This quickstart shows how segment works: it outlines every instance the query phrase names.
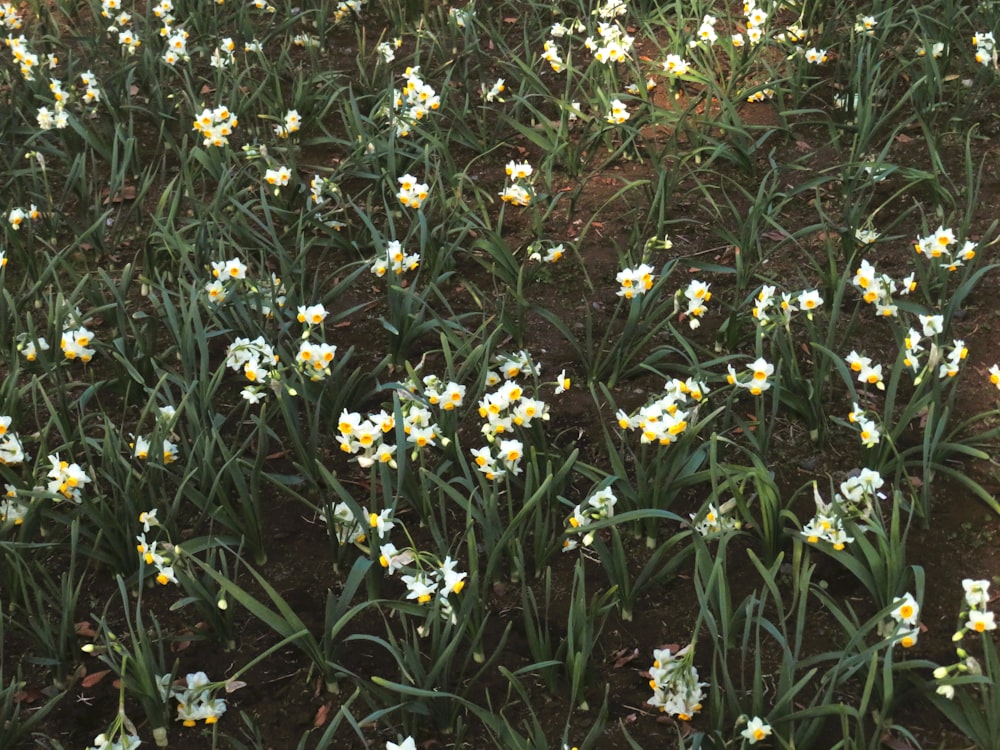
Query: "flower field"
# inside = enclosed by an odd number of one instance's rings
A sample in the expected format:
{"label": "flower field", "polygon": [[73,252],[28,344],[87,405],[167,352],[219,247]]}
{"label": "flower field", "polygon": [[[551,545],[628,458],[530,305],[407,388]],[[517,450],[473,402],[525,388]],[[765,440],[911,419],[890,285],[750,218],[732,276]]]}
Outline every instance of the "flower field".
{"label": "flower field", "polygon": [[306,7],[260,1],[0,0],[0,368],[0,606],[0,747],[61,750],[345,748],[1000,748],[1000,662],[995,641],[1000,421],[997,246],[1000,7],[935,0],[861,5],[838,0],[319,1]]}

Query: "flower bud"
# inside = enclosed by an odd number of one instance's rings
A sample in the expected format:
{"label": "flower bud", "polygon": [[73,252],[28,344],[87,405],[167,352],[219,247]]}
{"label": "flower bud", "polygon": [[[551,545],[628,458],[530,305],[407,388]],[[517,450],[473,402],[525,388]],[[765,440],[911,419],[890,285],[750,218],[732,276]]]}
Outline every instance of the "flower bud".
{"label": "flower bud", "polygon": [[935,669],[933,673],[934,678],[938,679],[942,679],[948,676],[948,668],[943,666]]}

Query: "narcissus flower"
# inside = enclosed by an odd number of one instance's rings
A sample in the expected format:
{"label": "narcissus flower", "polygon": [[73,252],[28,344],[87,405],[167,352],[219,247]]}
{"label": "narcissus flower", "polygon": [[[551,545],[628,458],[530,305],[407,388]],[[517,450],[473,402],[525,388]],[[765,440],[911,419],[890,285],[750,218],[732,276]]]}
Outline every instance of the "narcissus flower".
{"label": "narcissus flower", "polygon": [[533,169],[529,163],[525,162],[515,162],[512,160],[507,163],[505,170],[507,176],[515,180],[526,179],[532,175]]}
{"label": "narcissus flower", "polygon": [[752,395],[759,395],[770,388],[769,378],[774,372],[774,366],[762,358],[759,358],[748,366],[752,373],[752,377],[749,383],[745,387],[749,390]]}
{"label": "narcissus flower", "polygon": [[917,624],[919,615],[919,606],[912,594],[907,593],[901,598],[896,598],[893,602],[894,609],[890,612],[890,616],[898,622],[913,626]]}
{"label": "narcissus flower", "polygon": [[804,52],[806,61],[811,64],[816,64],[816,65],[827,62],[827,53],[825,49],[818,49],[814,47]]}
{"label": "narcissus flower", "polygon": [[499,194],[503,202],[522,207],[530,205],[532,194],[526,189],[519,185],[512,185],[507,187]]}
{"label": "narcissus flower", "polygon": [[965,594],[965,599],[968,606],[974,609],[979,609],[984,608],[989,601],[989,597],[988,590],[990,586],[990,580],[984,580],[963,579],[962,583]]}
{"label": "narcissus flower", "polygon": [[968,618],[969,618],[965,626],[968,630],[973,630],[980,633],[997,629],[994,613],[990,611],[970,610]]}
{"label": "narcissus flower", "polygon": [[428,196],[429,192],[429,186],[425,183],[419,183],[414,176],[407,174],[397,179],[400,185],[400,189],[397,193],[397,198],[404,207],[415,209],[419,209]]}
{"label": "narcissus flower", "polygon": [[772,728],[762,719],[756,716],[749,720],[746,728],[740,734],[752,745],[765,739],[772,733]]}
{"label": "narcissus flower", "polygon": [[631,300],[635,295],[641,295],[650,290],[653,284],[653,268],[646,264],[641,264],[633,269],[626,268],[616,275],[616,281],[621,285],[617,295]]}
{"label": "narcissus flower", "polygon": [[631,116],[627,109],[626,105],[618,99],[614,99],[611,103],[611,108],[605,118],[606,121],[612,124],[621,124],[627,121]]}

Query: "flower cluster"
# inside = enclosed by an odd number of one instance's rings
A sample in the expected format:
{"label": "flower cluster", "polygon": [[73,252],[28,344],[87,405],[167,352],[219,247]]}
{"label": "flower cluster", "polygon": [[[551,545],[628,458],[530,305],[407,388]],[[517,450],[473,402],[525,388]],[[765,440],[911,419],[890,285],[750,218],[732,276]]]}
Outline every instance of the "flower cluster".
{"label": "flower cluster", "polygon": [[8,30],[18,30],[24,26],[17,9],[11,2],[0,2],[0,26]]}
{"label": "flower cluster", "polygon": [[396,126],[396,134],[401,137],[408,137],[413,126],[424,119],[431,112],[438,110],[441,104],[440,98],[434,88],[424,82],[419,76],[419,66],[407,67],[404,73],[405,82],[402,91],[394,90],[391,122]]}
{"label": "flower cluster", "polygon": [[821,49],[814,47],[812,47],[804,52],[804,56],[807,62],[814,65],[818,65],[827,62],[828,58],[826,49]]}
{"label": "flower cluster", "polygon": [[203,138],[203,145],[209,147],[222,147],[229,143],[228,139],[238,125],[238,117],[227,107],[223,105],[213,109],[205,108],[196,118],[193,123],[193,129],[201,134]]}
{"label": "flower cluster", "polygon": [[177,712],[177,720],[181,721],[185,727],[194,727],[198,721],[203,720],[208,725],[216,723],[227,710],[225,699],[214,697],[214,693],[220,687],[217,683],[212,683],[203,671],[186,675],[183,683],[174,686],[172,690],[172,697],[178,701]]}
{"label": "flower cluster", "polygon": [[[598,39],[588,35],[584,42],[584,46],[593,53],[594,59],[598,62],[604,64],[615,62],[622,62],[630,58],[628,54],[632,47],[635,39],[627,33],[617,20],[611,22],[601,21],[597,27]],[[624,10],[625,6],[623,4],[619,6]]]}
{"label": "flower cluster", "polygon": [[620,410],[616,414],[619,427],[623,430],[638,430],[641,436],[640,440],[643,444],[654,443],[666,445],[676,442],[689,426],[689,422],[694,419],[697,407],[710,391],[705,384],[690,378],[684,381],[677,379],[669,379],[664,386],[664,394],[649,401],[632,415]]}
{"label": "flower cluster", "polygon": [[[987,608],[991,598],[989,592],[990,580],[963,579],[964,602],[959,617],[960,622],[964,619],[964,623],[953,636],[952,640],[958,644],[969,631],[984,634],[997,629],[995,614]],[[949,682],[940,682],[954,676],[960,679],[963,675],[974,674],[982,674],[982,668],[976,659],[968,654],[964,648],[958,647],[956,651],[960,661],[950,666],[942,666],[935,669],[933,675],[939,681],[936,693],[950,700],[955,697],[955,685]]]}
{"label": "flower cluster", "polygon": [[927,258],[938,261],[939,267],[954,271],[968,261],[972,260],[976,253],[977,243],[967,240],[959,244],[953,230],[940,226],[934,233],[923,237],[918,237],[914,244],[915,251]]}
{"label": "flower cluster", "polygon": [[481,93],[486,102],[500,101],[503,102],[501,95],[505,90],[506,81],[502,78],[498,78],[488,90],[484,84],[481,89]]}
{"label": "flower cluster", "polygon": [[727,365],[727,383],[738,387],[747,389],[751,395],[758,396],[770,389],[771,385],[770,377],[774,374],[774,366],[761,357],[747,366],[749,372],[737,373],[732,365]]}
{"label": "flower cluster", "polygon": [[24,452],[22,443],[17,433],[10,429],[12,418],[9,416],[0,416],[0,465],[18,465],[24,462],[29,457]]}
{"label": "flower cluster", "polygon": [[730,514],[736,507],[736,500],[730,500],[720,506],[709,503],[706,510],[702,512],[690,514],[693,529],[702,536],[710,536],[733,530],[739,530],[742,526],[742,521]]}
{"label": "flower cluster", "polygon": [[367,1],[368,0],[339,0],[333,16],[335,23],[339,23],[348,18],[355,18],[359,17]]}
{"label": "flower cluster", "polygon": [[436,375],[426,375],[422,380],[423,390],[423,396],[431,406],[436,406],[445,411],[453,411],[462,405],[466,394],[466,386],[453,381],[443,381]]}
{"label": "flower cluster", "polygon": [[938,377],[943,379],[953,377],[958,374],[962,362],[967,358],[968,350],[963,340],[958,339],[954,339],[949,347],[945,348],[946,353],[943,357],[938,370]]}
{"label": "flower cluster", "polygon": [[310,338],[315,330],[322,334],[321,324],[328,314],[322,303],[314,305],[298,307],[297,320],[306,326],[295,357],[296,364],[302,373],[308,376],[312,381],[316,382],[326,379],[331,373],[330,368],[333,362],[337,347],[322,340],[311,342]]}
{"label": "flower cluster", "polygon": [[564,255],[566,250],[562,242],[546,249],[545,254],[541,254],[541,246],[537,243],[531,246],[532,251],[529,257],[531,261],[542,262],[552,264],[558,262]]}
{"label": "flower cluster", "polygon": [[605,117],[606,122],[617,125],[622,124],[632,117],[625,104],[621,100],[617,98],[611,101],[609,110]]}
{"label": "flower cluster", "polygon": [[779,322],[787,327],[794,313],[801,311],[805,312],[810,321],[815,310],[822,306],[824,301],[817,290],[805,290],[795,293],[776,293],[776,287],[772,285],[763,285],[755,299],[752,315],[756,320],[759,327],[763,329]]}
{"label": "flower cluster", "polygon": [[457,569],[457,561],[448,556],[441,560],[433,554],[421,551],[411,546],[401,549],[387,539],[395,525],[390,508],[378,513],[369,513],[368,524],[373,533],[373,541],[379,549],[379,563],[392,576],[398,571],[408,571],[400,577],[407,589],[406,597],[420,604],[430,604],[436,597],[442,619],[456,621],[450,596],[459,594],[465,586],[468,574]]}
{"label": "flower cluster", "polygon": [[343,501],[321,509],[319,515],[326,524],[331,535],[336,538],[340,545],[352,544],[361,545],[366,541],[366,533],[364,524],[355,514],[350,505]]}
{"label": "flower cluster", "polygon": [[846,534],[841,516],[838,511],[836,503],[824,504],[817,491],[815,496],[817,508],[815,516],[802,528],[802,533],[810,543],[817,543],[822,540],[832,545],[833,549],[839,551],[843,550],[847,544],[855,540]]}
{"label": "flower cluster", "polygon": [[401,204],[405,207],[415,209],[419,209],[428,196],[429,192],[429,186],[425,183],[421,183],[417,182],[417,178],[409,174],[406,174],[396,180],[400,183],[400,188],[396,195]]}
{"label": "flower cluster", "polygon": [[707,311],[707,303],[711,300],[712,294],[709,290],[710,285],[697,280],[692,280],[683,291],[683,295],[687,302],[687,307],[684,314],[689,318],[689,325],[691,329],[697,329],[700,325],[700,319]]}
{"label": "flower cluster", "polygon": [[280,165],[275,168],[267,168],[264,177],[266,183],[274,188],[275,195],[280,192],[280,188],[288,185],[292,175],[291,169],[284,165]]}
{"label": "flower cluster", "polygon": [[41,130],[62,129],[69,125],[68,115],[65,110],[68,99],[68,94],[63,88],[61,82],[55,78],[50,78],[49,88],[54,98],[53,110],[44,105],[38,109],[36,115],[36,120]]}
{"label": "flower cluster", "polygon": [[[149,452],[151,448],[151,443],[149,438],[141,436],[136,436],[130,446],[133,450],[133,455],[140,460],[147,460],[149,456]],[[176,460],[179,453],[178,445],[165,438],[161,440],[160,452],[164,464],[168,464]]]}
{"label": "flower cluster", "polygon": [[878,23],[874,16],[868,15],[864,15],[858,14],[854,29],[855,33],[863,34],[869,36],[874,36],[874,31]]}
{"label": "flower cluster", "polygon": [[390,41],[384,41],[376,45],[376,53],[380,61],[385,63],[389,63],[395,60],[395,50],[402,46],[402,39],[397,37]]}
{"label": "flower cluster", "polygon": [[616,275],[616,281],[621,286],[616,295],[630,300],[636,295],[643,295],[653,287],[654,269],[650,266],[644,263],[634,268],[625,268]]}
{"label": "flower cluster", "polygon": [[883,368],[881,364],[873,364],[873,360],[869,357],[861,355],[853,350],[844,358],[852,371],[857,374],[858,382],[874,386],[880,390],[885,390],[885,386],[883,374]]}
{"label": "flower cluster", "polygon": [[[27,362],[32,362],[36,361],[40,352],[48,351],[50,346],[44,337],[38,337],[32,338],[27,334],[19,334],[16,346],[17,349]],[[3,263],[0,263],[1,268]]]}
{"label": "flower cluster", "polygon": [[984,66],[988,66],[992,64],[994,68],[998,67],[995,37],[992,32],[978,32],[972,36],[972,43],[976,49],[975,58],[978,63]]}
{"label": "flower cluster", "polygon": [[441,613],[442,619],[451,619],[453,624],[457,623],[450,597],[451,594],[460,594],[466,583],[467,573],[456,569],[457,562],[449,556],[435,565],[437,561],[432,555],[412,550],[399,551],[390,542],[380,548],[380,562],[391,574],[397,570],[404,569],[407,560],[418,563],[419,567],[400,577],[407,588],[407,599],[415,600],[420,604],[428,604],[436,597]]}
{"label": "flower cluster", "polygon": [[88,70],[79,75],[81,85],[84,87],[83,99],[86,104],[97,104],[100,100],[101,96],[96,77],[92,72]]}
{"label": "flower cluster", "polygon": [[243,337],[237,337],[227,349],[226,366],[236,371],[241,370],[251,385],[244,387],[241,396],[250,403],[258,403],[264,395],[262,385],[270,379],[278,379],[278,373],[273,369],[277,367],[279,359],[271,346],[264,339],[262,335],[253,340]]}
{"label": "flower cluster", "polygon": [[394,240],[387,243],[384,256],[375,258],[370,268],[371,273],[379,277],[385,276],[390,269],[395,276],[401,275],[406,271],[412,271],[416,269],[421,261],[420,253],[409,254],[404,252],[399,241]]}
{"label": "flower cluster", "polygon": [[931,41],[916,48],[916,54],[920,57],[926,57],[929,52],[934,59],[940,58],[946,53],[946,43]]}
{"label": "flower cluster", "polygon": [[522,207],[529,205],[533,197],[533,193],[530,180],[533,173],[533,168],[529,163],[509,161],[505,168],[506,175],[511,184],[506,185],[500,196],[503,202]]}
{"label": "flower cluster", "polygon": [[718,35],[715,29],[718,19],[711,15],[705,14],[696,33],[696,38],[689,43],[692,48],[696,47],[701,43],[706,43],[712,46],[718,39]]}
{"label": "flower cluster", "polygon": [[[322,43],[317,35],[308,33],[297,33],[292,39],[292,44],[297,47],[309,49],[318,49]],[[274,6],[268,6],[269,8]]]}
{"label": "flower cluster", "polygon": [[850,282],[860,290],[862,299],[870,305],[875,305],[875,313],[887,317],[895,317],[899,314],[899,310],[893,300],[894,294],[907,295],[918,287],[912,273],[897,284],[895,280],[887,274],[876,272],[875,267],[866,260],[862,260]]}
{"label": "flower cluster", "polygon": [[125,735],[123,731],[118,741],[113,741],[105,732],[95,737],[93,744],[85,750],[136,750],[141,744],[141,739],[136,735]]}
{"label": "flower cluster", "polygon": [[79,464],[60,460],[59,454],[47,456],[51,467],[47,475],[49,481],[46,488],[48,492],[79,504],[83,500],[79,488],[90,483],[91,479]]}
{"label": "flower cluster", "polygon": [[967,618],[964,628],[956,633],[956,641],[967,631],[973,631],[980,633],[997,629],[997,625],[995,621],[995,614],[987,609],[990,598],[988,591],[990,584],[989,580],[978,580],[964,579],[962,583],[965,594],[965,601],[968,607]]}
{"label": "flower cluster", "polygon": [[653,691],[653,695],[646,703],[683,721],[689,721],[702,707],[703,689],[708,683],[700,682],[697,668],[693,664],[694,649],[689,645],[674,652],[667,648],[654,650],[653,655],[654,661],[649,670],[649,685]]}
{"label": "flower cluster", "polygon": [[102,17],[112,18],[112,25],[107,28],[108,35],[116,36],[119,44],[129,55],[133,55],[142,44],[141,40],[129,26],[133,17],[128,12],[118,12],[115,16],[111,12],[120,10],[120,2],[116,0],[102,0]]}
{"label": "flower cluster", "polygon": [[160,524],[156,516],[157,510],[143,511],[139,516],[139,520],[143,525],[143,531],[136,536],[136,549],[145,564],[155,566],[157,570],[156,581],[161,585],[165,586],[171,583],[178,584],[173,565],[181,555],[181,549],[167,540],[148,541],[146,535],[154,528],[159,528]]}
{"label": "flower cluster", "polygon": [[804,527],[801,532],[809,543],[815,544],[821,541],[829,543],[834,550],[841,551],[855,539],[848,536],[844,528],[844,520],[867,520],[872,516],[874,500],[882,495],[878,492],[885,483],[879,472],[865,468],[840,483],[839,490],[829,504],[824,502],[814,483],[814,499],[816,506],[816,513]]}
{"label": "flower cluster", "polygon": [[859,429],[859,436],[865,448],[871,448],[878,444],[881,438],[881,432],[878,425],[872,415],[865,411],[856,403],[854,403],[851,410],[848,415],[848,421]]}
{"label": "flower cluster", "polygon": [[5,494],[0,500],[0,523],[16,526],[23,524],[25,517],[29,510],[28,506],[18,500],[18,493],[17,488],[9,484],[5,484]]}
{"label": "flower cluster", "polygon": [[35,204],[31,204],[27,209],[19,207],[12,208],[8,214],[8,222],[14,231],[19,231],[26,218],[37,222],[41,217],[41,213]]}
{"label": "flower cluster", "polygon": [[[746,0],[744,3],[744,10],[746,22],[746,26],[747,40],[751,46],[755,46],[763,39],[764,31],[764,26],[768,18],[768,13],[758,6],[754,0]],[[732,35],[732,42],[735,47],[742,47],[743,43],[742,35],[738,33]]]}
{"label": "flower cluster", "polygon": [[464,28],[471,23],[475,15],[474,3],[471,2],[463,8],[455,7],[449,8],[448,16],[450,21],[454,23],[457,28]]}
{"label": "flower cluster", "polygon": [[204,289],[210,302],[217,305],[223,304],[236,289],[242,288],[259,308],[266,317],[273,317],[274,307],[283,308],[285,303],[285,290],[280,278],[273,274],[267,279],[251,282],[247,274],[248,268],[239,257],[223,261],[212,261],[211,266],[212,281],[206,283]]}
{"label": "flower cluster", "polygon": [[884,623],[881,631],[883,635],[893,638],[893,645],[901,645],[905,648],[909,648],[916,644],[919,634],[919,615],[920,607],[913,595],[907,592],[904,596],[895,598],[892,603],[893,609],[889,612],[892,622]]}
{"label": "flower cluster", "polygon": [[372,413],[363,418],[359,412],[351,412],[344,408],[338,420],[338,434],[336,438],[342,452],[357,456],[358,464],[367,468],[377,463],[386,464],[395,468],[396,446],[383,443],[383,438],[395,428],[395,417],[383,410],[377,413]]}
{"label": "flower cluster", "polygon": [[[187,51],[187,40],[190,34],[185,30],[181,28],[175,28],[168,31],[166,48],[161,58],[168,65],[173,66],[179,61],[187,62],[190,58]],[[163,29],[171,29],[168,25]]]}
{"label": "flower cluster", "polygon": [[302,126],[302,117],[299,115],[298,110],[291,109],[286,112],[279,125],[274,125],[274,134],[280,138],[286,138],[293,133],[297,133]]}
{"label": "flower cluster", "polygon": [[[14,61],[19,66],[23,79],[30,81],[35,79],[34,71],[38,69],[40,61],[38,56],[30,50],[27,40],[22,34],[16,38],[9,34],[4,41],[10,50]],[[16,17],[4,10],[4,25],[10,24],[10,18]]]}
{"label": "flower cluster", "polygon": [[[540,373],[540,365],[533,363],[526,352],[522,351],[514,355],[499,355],[493,359],[503,376],[494,371],[488,371],[486,383],[487,387],[497,387],[493,391],[485,393],[477,404],[479,417],[484,421],[481,430],[487,442],[486,446],[470,450],[478,470],[490,481],[500,480],[509,474],[516,476],[521,472],[520,464],[525,452],[525,443],[515,436],[516,430],[529,429],[536,421],[546,421],[550,418],[548,405],[539,399],[525,395],[524,388],[515,380],[522,372],[536,378]],[[567,385],[568,380],[562,372],[556,389]]]}
{"label": "flower cluster", "polygon": [[[591,524],[614,516],[614,508],[617,502],[617,498],[610,487],[606,487],[593,493],[582,503],[575,506],[567,522],[566,538],[563,542],[562,551],[566,552],[577,548],[581,542],[586,547],[592,545],[594,538],[594,532],[588,528]],[[575,534],[577,538],[574,538],[571,534]]]}
{"label": "flower cluster", "polygon": [[214,49],[210,57],[210,66],[217,69],[227,68],[232,62],[236,47],[235,43],[231,37],[224,37]]}
{"label": "flower cluster", "polygon": [[96,351],[88,346],[92,340],[94,335],[92,331],[84,327],[80,327],[64,330],[61,337],[60,345],[66,359],[72,360],[77,359],[85,363],[89,362]]}

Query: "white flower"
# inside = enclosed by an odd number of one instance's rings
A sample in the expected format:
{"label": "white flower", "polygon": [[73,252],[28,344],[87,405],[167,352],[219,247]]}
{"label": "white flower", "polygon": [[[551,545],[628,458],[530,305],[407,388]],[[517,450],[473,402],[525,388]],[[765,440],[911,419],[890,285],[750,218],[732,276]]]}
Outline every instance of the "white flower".
{"label": "white flower", "polygon": [[898,598],[893,601],[893,610],[889,613],[897,622],[906,624],[912,626],[916,626],[919,615],[919,606],[916,600],[910,593],[906,593],[902,598]]}
{"label": "white flower", "polygon": [[628,120],[631,116],[627,109],[625,104],[618,99],[614,99],[611,103],[611,108],[605,118],[608,123],[615,124],[621,124]]}
{"label": "white flower", "polygon": [[980,633],[997,629],[994,613],[989,611],[971,610],[969,613],[969,618],[965,627]]}
{"label": "white flower", "polygon": [[756,716],[749,720],[747,727],[740,734],[752,745],[770,736],[772,728],[759,717]]}
{"label": "white flower", "polygon": [[817,65],[827,61],[827,57],[826,50],[813,47],[805,52],[805,58],[808,63]]}

